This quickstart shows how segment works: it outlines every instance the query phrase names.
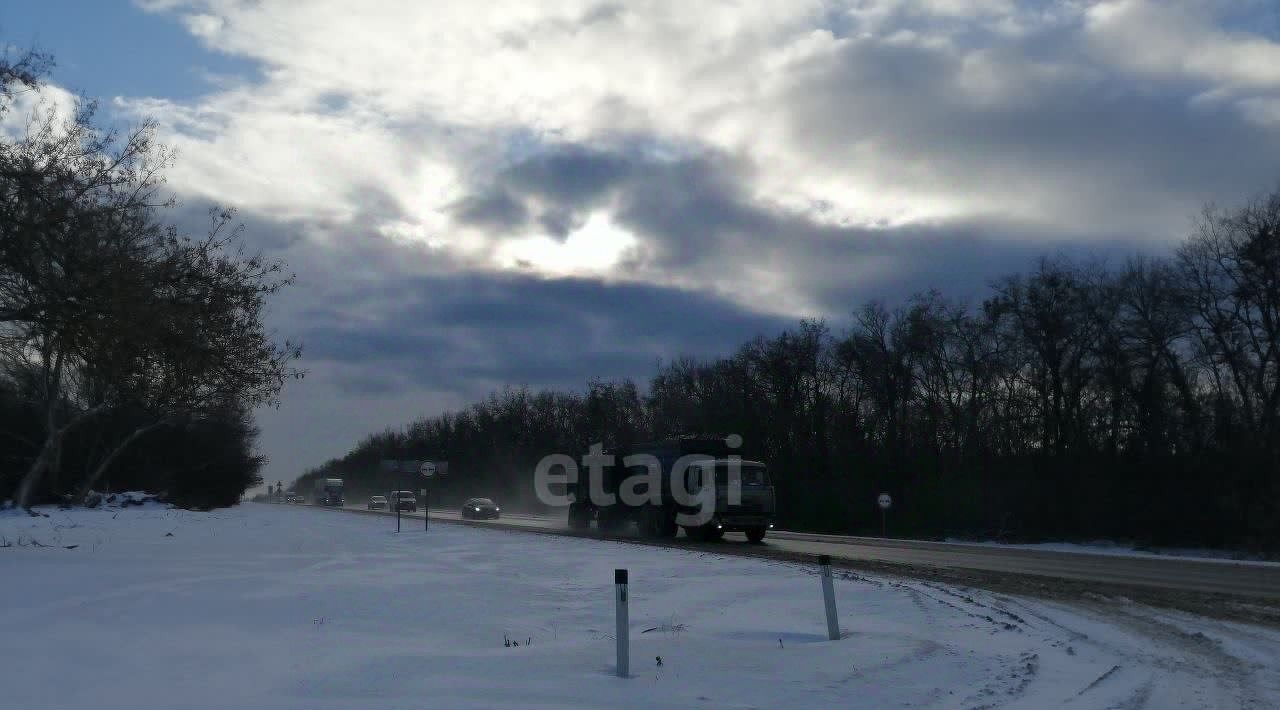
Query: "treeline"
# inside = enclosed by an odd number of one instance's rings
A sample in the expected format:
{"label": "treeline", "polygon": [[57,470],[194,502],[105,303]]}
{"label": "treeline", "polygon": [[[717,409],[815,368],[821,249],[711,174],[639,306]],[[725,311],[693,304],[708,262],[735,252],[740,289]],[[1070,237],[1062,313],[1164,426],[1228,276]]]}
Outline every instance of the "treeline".
{"label": "treeline", "polygon": [[381,458],[448,459],[453,473],[437,486],[448,499],[487,493],[515,505],[534,506],[530,474],[538,458],[550,452],[580,453],[593,441],[616,444],[691,431],[743,435],[745,455],[766,461],[773,469],[784,527],[868,533],[880,527],[875,499],[882,490],[894,495],[890,529],[900,534],[1025,539],[1109,537],[1149,542],[1277,549],[1280,541],[1280,192],[1233,210],[1206,210],[1193,234],[1168,259],[1133,259],[1117,267],[1044,258],[1032,272],[997,279],[983,302],[967,305],[930,291],[893,308],[874,301],[857,310],[850,329],[834,333],[826,323],[807,321],[775,337],[759,337],[719,360],[682,359],[663,366],[644,390],[631,382],[594,382],[582,393],[507,389],[469,408],[368,437],[346,456],[305,475],[372,476]]}
{"label": "treeline", "polygon": [[246,252],[230,211],[211,211],[208,232],[190,236],[166,218],[176,203],[161,190],[171,155],[157,142],[150,122],[122,134],[97,127],[94,103],[80,100],[72,110],[60,109],[40,89],[52,61],[38,53],[0,54],[0,119],[11,119],[20,96],[36,98],[29,114],[4,123],[17,132],[0,132],[0,498],[23,507],[46,500],[81,501],[94,489],[138,489],[163,494],[181,506],[204,507],[234,504],[247,488],[260,482],[261,458],[255,454],[251,409],[276,397],[285,381],[301,374],[290,365],[300,353],[294,344],[277,345],[261,321],[267,299],[290,282],[280,264]]}

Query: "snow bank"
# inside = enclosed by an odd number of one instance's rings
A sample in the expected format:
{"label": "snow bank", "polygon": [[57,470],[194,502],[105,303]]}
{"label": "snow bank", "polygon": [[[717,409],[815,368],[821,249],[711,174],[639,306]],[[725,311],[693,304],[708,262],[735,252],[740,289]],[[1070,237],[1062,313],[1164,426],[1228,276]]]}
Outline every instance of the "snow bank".
{"label": "snow bank", "polygon": [[957,538],[946,538],[945,543],[990,546],[1087,554],[1099,554],[1119,556],[1158,558],[1166,558],[1171,556],[1201,561],[1220,562],[1247,562],[1259,564],[1280,566],[1280,562],[1273,562],[1259,555],[1233,551],[1218,550],[1207,548],[1137,547],[1133,544],[1108,540],[1099,540],[1082,543],[1066,542],[1020,543],[1004,543],[993,541],[976,541]]}
{"label": "snow bank", "polygon": [[9,515],[17,515],[31,517],[33,512],[37,517],[48,517],[51,512],[76,508],[101,508],[118,509],[133,506],[170,507],[156,495],[141,491],[130,491],[115,493],[105,493],[90,491],[83,506],[78,505],[65,507],[57,505],[42,505],[32,507],[29,513],[27,509],[14,507],[11,501],[5,501],[0,507],[0,516]]}
{"label": "snow bank", "polygon": [[[0,548],[0,622],[14,648],[0,668],[7,704],[24,708],[386,708],[922,707],[1160,707],[1280,706],[1280,679],[1269,663],[1280,656],[1280,633],[1151,611],[1134,605],[1066,606],[935,584],[849,574],[836,581],[843,640],[827,641],[819,581],[811,568],[748,558],[433,523],[430,533],[410,527],[397,536],[390,518],[284,506],[250,504],[203,514],[154,506],[49,512],[49,518],[0,517],[0,537],[37,539],[46,545]],[[632,678],[613,677],[613,568],[631,570]]]}

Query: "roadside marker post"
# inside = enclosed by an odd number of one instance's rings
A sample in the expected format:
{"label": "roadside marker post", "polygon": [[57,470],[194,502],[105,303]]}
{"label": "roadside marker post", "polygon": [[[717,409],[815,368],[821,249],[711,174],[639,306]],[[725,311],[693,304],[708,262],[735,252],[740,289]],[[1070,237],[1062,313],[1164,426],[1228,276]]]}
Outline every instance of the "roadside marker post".
{"label": "roadside marker post", "polygon": [[617,676],[624,678],[629,677],[629,626],[628,603],[628,571],[624,569],[615,569],[616,611],[616,638]]}
{"label": "roadside marker post", "polygon": [[830,555],[820,555],[819,560],[821,584],[823,593],[829,640],[835,641],[840,639],[840,631],[835,601]]}
{"label": "roadside marker post", "polygon": [[[429,530],[429,504],[426,480],[431,478],[438,474],[444,475],[448,469],[448,462],[441,462],[410,460],[382,459],[381,464],[382,470],[391,474],[401,473],[410,475],[410,479],[407,485],[412,485],[414,474],[420,475],[424,480],[420,489],[424,519],[424,531]],[[402,526],[400,503],[400,491],[396,490],[393,494],[389,503],[394,505],[396,510],[397,533],[401,532]],[[406,489],[406,493],[412,494],[412,489]]]}

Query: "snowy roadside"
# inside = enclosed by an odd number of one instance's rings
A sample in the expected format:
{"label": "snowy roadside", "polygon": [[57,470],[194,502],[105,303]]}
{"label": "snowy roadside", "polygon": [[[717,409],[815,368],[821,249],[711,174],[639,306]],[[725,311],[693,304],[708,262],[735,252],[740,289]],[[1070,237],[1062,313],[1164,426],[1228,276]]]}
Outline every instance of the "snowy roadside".
{"label": "snowy roadside", "polygon": [[[0,538],[39,542],[0,549],[0,614],[6,634],[23,649],[0,665],[0,681],[14,707],[69,708],[185,707],[204,708],[497,707],[1026,707],[1280,707],[1280,631],[1130,605],[1054,603],[934,583],[849,573],[836,581],[843,640],[827,642],[816,570],[788,563],[600,541],[534,535],[445,524],[394,535],[380,518],[251,503],[231,510],[197,513],[154,506],[0,515]],[[631,570],[632,679],[612,676],[613,568]]]}
{"label": "snowy roadside", "polygon": [[1153,547],[1139,547],[1134,544],[1107,540],[1099,540],[1082,543],[1068,542],[1015,543],[955,538],[946,538],[946,544],[969,545],[1087,554],[1151,558],[1167,558],[1172,557],[1205,562],[1242,563],[1280,567],[1280,561],[1267,560],[1259,555],[1206,548]]}

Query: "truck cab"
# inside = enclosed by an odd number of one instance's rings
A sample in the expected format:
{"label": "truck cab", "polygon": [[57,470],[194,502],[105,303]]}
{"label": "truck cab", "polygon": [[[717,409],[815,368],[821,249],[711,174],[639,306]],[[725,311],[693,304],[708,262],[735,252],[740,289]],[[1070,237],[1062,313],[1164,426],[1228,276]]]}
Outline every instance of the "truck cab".
{"label": "truck cab", "polygon": [[727,532],[743,532],[752,543],[759,543],[774,525],[775,505],[774,489],[766,466],[759,461],[716,459],[691,466],[686,470],[686,490],[695,495],[707,487],[714,487],[715,508],[710,521],[700,528],[686,529],[686,534],[693,538],[717,539]]}
{"label": "truck cab", "polygon": [[[590,471],[580,471],[577,482],[569,485],[566,491],[572,495],[568,521],[571,528],[584,529],[594,520],[601,531],[617,531],[634,522],[645,537],[673,538],[681,527],[692,540],[716,540],[728,531],[742,531],[751,542],[760,543],[775,522],[775,495],[768,469],[763,462],[742,460],[724,438],[684,437],[627,447],[615,452],[614,464],[600,471],[599,490],[616,498],[612,504],[602,505],[591,499]],[[644,474],[645,465],[627,469],[623,463],[625,457],[633,454],[646,454],[656,459],[661,470],[660,493],[638,504],[627,504],[619,494],[630,477]]]}
{"label": "truck cab", "polygon": [[315,481],[315,504],[321,506],[342,507],[344,503],[344,480],[339,478],[323,478]]}

